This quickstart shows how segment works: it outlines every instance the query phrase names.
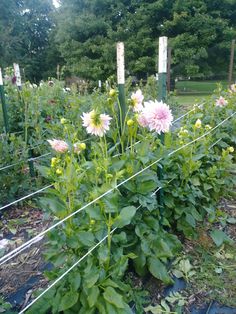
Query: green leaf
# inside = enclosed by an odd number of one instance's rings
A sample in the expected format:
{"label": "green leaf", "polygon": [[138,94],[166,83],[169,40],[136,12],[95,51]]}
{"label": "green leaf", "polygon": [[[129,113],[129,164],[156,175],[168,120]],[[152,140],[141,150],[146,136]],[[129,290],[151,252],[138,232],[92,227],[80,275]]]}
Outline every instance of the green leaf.
{"label": "green leaf", "polygon": [[70,308],[77,303],[79,294],[74,291],[70,291],[68,292],[62,297],[59,307],[59,311],[63,311]]}
{"label": "green leaf", "polygon": [[86,246],[87,246],[91,247],[90,246],[94,245],[95,241],[94,243],[95,239],[93,233],[89,231],[81,231],[76,234],[78,234],[78,238],[81,243]]}
{"label": "green leaf", "polygon": [[95,272],[94,272],[91,270],[92,271],[87,274],[86,275],[84,278],[84,282],[87,288],[91,288],[97,281],[99,277],[99,273],[98,270]]}
{"label": "green leaf", "polygon": [[220,230],[214,229],[216,230],[211,231],[210,235],[212,239],[217,246],[221,246],[226,239],[228,239],[227,235],[222,231]]}
{"label": "green leaf", "polygon": [[60,218],[64,218],[64,217],[67,213],[66,204],[61,200],[52,195],[51,197],[41,197],[39,201],[40,205],[41,206],[43,210],[47,211],[49,210],[56,216]]}
{"label": "green leaf", "polygon": [[81,277],[79,273],[71,273],[69,279],[72,289],[72,290],[77,291],[80,286],[81,282]]}
{"label": "green leaf", "polygon": [[170,276],[169,276],[165,265],[159,260],[152,257],[151,256],[148,260],[148,267],[152,275],[157,278],[164,282],[165,284],[169,284],[173,283],[173,281]]}
{"label": "green leaf", "polygon": [[110,286],[116,288],[120,287],[119,286],[117,283],[108,278],[108,279],[105,280],[102,285],[105,286],[103,287]]}
{"label": "green leaf", "polygon": [[96,303],[100,292],[98,287],[96,286],[91,287],[88,291],[88,303],[90,307],[93,307]]}
{"label": "green leaf", "polygon": [[186,214],[186,215],[185,219],[188,224],[190,224],[190,226],[195,227],[196,225],[196,224],[195,220],[193,216],[189,214]]}
{"label": "green leaf", "polygon": [[191,183],[195,186],[200,186],[201,184],[198,177],[194,177],[191,179]]}
{"label": "green leaf", "polygon": [[124,308],[124,306],[123,297],[119,294],[111,287],[107,287],[105,290],[105,292],[103,294],[105,300],[111,304],[115,305],[118,308]]}
{"label": "green leaf", "polygon": [[121,228],[129,224],[131,224],[130,223],[136,212],[137,208],[133,206],[128,206],[123,208],[118,216],[115,221],[114,226],[120,228]]}

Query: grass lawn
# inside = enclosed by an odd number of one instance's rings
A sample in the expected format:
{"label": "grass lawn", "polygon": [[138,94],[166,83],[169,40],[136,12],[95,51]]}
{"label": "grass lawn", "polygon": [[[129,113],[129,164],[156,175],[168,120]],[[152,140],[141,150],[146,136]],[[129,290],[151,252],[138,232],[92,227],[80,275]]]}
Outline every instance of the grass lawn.
{"label": "grass lawn", "polygon": [[200,93],[201,94],[209,94],[213,93],[214,90],[217,89],[217,85],[220,84],[224,87],[222,88],[227,88],[227,81],[180,81],[176,83],[176,87],[177,93],[191,93],[196,94]]}
{"label": "grass lawn", "polygon": [[[224,90],[225,89],[227,88],[227,81],[180,81],[176,83],[176,94],[175,96],[171,96],[170,101],[170,103],[175,104],[178,108],[182,110],[187,110],[191,108],[193,104],[199,104],[202,102],[216,90],[218,84],[222,84]],[[172,109],[175,106],[175,105],[172,105]]]}

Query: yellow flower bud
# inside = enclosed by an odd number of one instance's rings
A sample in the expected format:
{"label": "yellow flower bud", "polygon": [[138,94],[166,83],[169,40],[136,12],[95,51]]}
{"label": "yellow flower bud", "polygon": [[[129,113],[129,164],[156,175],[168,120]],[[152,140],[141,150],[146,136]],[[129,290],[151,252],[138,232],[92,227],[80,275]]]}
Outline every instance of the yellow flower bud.
{"label": "yellow flower bud", "polygon": [[235,152],[234,151],[234,147],[230,146],[229,148],[228,146],[228,151],[231,153]]}
{"label": "yellow flower bud", "polygon": [[51,167],[55,167],[55,166],[57,162],[57,158],[55,157],[54,156],[51,160]]}
{"label": "yellow flower bud", "polygon": [[57,170],[56,168],[56,173],[57,175],[61,175],[62,174],[62,170],[58,168]]}
{"label": "yellow flower bud", "polygon": [[207,124],[205,127],[206,130],[208,131],[212,129],[212,127],[211,126]]}
{"label": "yellow flower bud", "polygon": [[114,89],[110,89],[109,94],[110,97],[114,97],[116,94],[116,90]]}
{"label": "yellow flower bud", "polygon": [[80,142],[79,147],[81,150],[85,150],[86,148],[86,144],[85,143],[81,143]]}
{"label": "yellow flower bud", "polygon": [[93,219],[90,220],[90,225],[93,225],[97,222]]}
{"label": "yellow flower bud", "polygon": [[195,128],[201,128],[201,124],[202,124],[200,119],[197,119],[196,123],[195,124]]}
{"label": "yellow flower bud", "polygon": [[60,124],[64,124],[68,121],[64,118],[61,118],[60,122],[62,123]]}
{"label": "yellow flower bud", "polygon": [[129,126],[132,126],[134,123],[135,122],[131,119],[130,118],[127,122],[128,127]]}

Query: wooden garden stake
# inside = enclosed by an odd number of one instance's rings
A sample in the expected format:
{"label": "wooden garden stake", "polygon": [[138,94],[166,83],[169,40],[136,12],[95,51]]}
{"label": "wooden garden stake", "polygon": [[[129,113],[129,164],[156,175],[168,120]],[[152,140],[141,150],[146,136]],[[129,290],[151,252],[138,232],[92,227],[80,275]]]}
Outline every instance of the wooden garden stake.
{"label": "wooden garden stake", "polygon": [[5,94],[2,75],[1,67],[0,70],[0,96],[2,105],[3,117],[5,129],[5,132],[8,133],[9,131],[9,126],[7,110],[6,105]]}
{"label": "wooden garden stake", "polygon": [[22,86],[21,81],[21,76],[20,71],[19,64],[15,63],[13,65],[14,69],[14,73],[16,78],[16,84],[19,90],[21,90]]}
{"label": "wooden garden stake", "polygon": [[120,128],[122,134],[122,132],[123,126],[126,112],[125,95],[125,73],[124,54],[124,43],[122,42],[118,42],[117,45],[117,77],[119,96],[120,109],[119,116]]}
{"label": "wooden garden stake", "polygon": [[[21,77],[19,64],[15,63],[13,65],[14,69],[14,73],[16,78],[16,84],[18,88],[19,91],[21,91],[22,87]],[[35,177],[35,173],[33,160],[30,159],[33,157],[33,150],[31,149],[29,149],[28,154],[29,159],[28,163],[29,167],[30,175],[32,178]],[[27,132],[28,129],[26,125],[25,130],[25,136],[26,144],[28,145],[29,140]],[[24,99],[23,102],[24,104]],[[25,113],[26,115],[26,112]]]}
{"label": "wooden garden stake", "polygon": [[[158,100],[161,101],[165,102],[166,101],[167,91],[167,44],[168,40],[167,37],[160,37],[159,40],[159,52],[158,73]],[[163,216],[163,189],[164,188],[160,189],[157,195],[157,199],[160,206],[160,210],[161,220]],[[159,180],[163,180],[163,171],[161,167],[158,167],[158,176]],[[164,133],[161,133],[160,138],[162,144],[164,144]]]}

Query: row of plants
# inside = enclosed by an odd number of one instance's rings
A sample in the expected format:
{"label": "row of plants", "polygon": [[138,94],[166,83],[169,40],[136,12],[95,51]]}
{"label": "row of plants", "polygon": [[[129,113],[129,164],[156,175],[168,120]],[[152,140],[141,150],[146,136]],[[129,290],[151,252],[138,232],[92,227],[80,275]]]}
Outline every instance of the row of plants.
{"label": "row of plants", "polygon": [[[82,111],[85,111],[95,103],[102,107],[107,98],[109,97],[107,88],[115,83],[112,77],[108,82],[109,85],[104,86],[102,93],[100,89],[95,89],[92,93],[81,94],[75,86],[65,87],[64,82],[53,79],[43,82],[38,85],[25,82],[19,90],[15,84],[13,69],[7,68],[4,72],[4,86],[6,99],[6,103],[10,130],[9,134],[4,134],[4,126],[1,112],[0,126],[1,132],[0,157],[0,169],[12,164],[15,166],[8,168],[1,172],[0,181],[3,188],[1,191],[0,205],[4,205],[20,196],[37,189],[42,184],[42,180],[31,179],[27,158],[41,156],[49,151],[46,141],[47,139],[59,137],[62,133],[63,127],[61,123],[61,118],[76,122],[79,118]],[[152,76],[145,88],[145,92],[148,96],[154,94],[156,89],[156,82]],[[36,163],[45,164],[49,164],[50,160],[46,157],[38,159]],[[128,92],[131,86],[131,80],[127,80],[126,87],[128,98]],[[78,123],[76,131],[81,134],[82,128]],[[84,140],[88,137],[84,131]],[[14,164],[20,162],[17,166]]]}
{"label": "row of plants", "polygon": [[[132,313],[130,302],[136,301],[137,312],[142,314],[143,308],[139,303],[130,283],[124,280],[127,268],[134,270],[139,276],[151,275],[168,285],[172,283],[173,279],[170,274],[173,258],[180,252],[184,238],[198,238],[197,228],[206,219],[212,223],[217,219],[216,206],[220,198],[232,195],[235,179],[229,174],[234,166],[234,148],[236,140],[236,121],[234,116],[235,110],[236,91],[235,84],[229,92],[220,89],[202,106],[195,108],[182,123],[180,129],[171,132],[173,116],[169,106],[154,99],[145,102],[141,90],[132,93],[129,100],[127,114],[122,121],[117,114],[120,110],[117,91],[111,88],[108,99],[101,97],[88,111],[81,112],[74,121],[67,116],[62,118],[58,126],[60,137],[49,139],[53,154],[50,167],[39,166],[38,171],[54,184],[54,188],[49,191],[46,196],[40,198],[39,205],[57,221],[66,217],[109,190],[111,191],[76,215],[71,216],[60,227],[49,234],[45,258],[54,265],[54,269],[46,274],[50,282],[59,277],[85,254],[94,245],[107,235],[107,239],[96,250],[96,254],[91,254],[31,307],[28,313]],[[230,240],[223,232],[212,230],[210,235],[215,243],[219,245]],[[217,125],[231,116],[228,120],[218,128],[214,129]],[[157,191],[162,186],[162,193]]]}

